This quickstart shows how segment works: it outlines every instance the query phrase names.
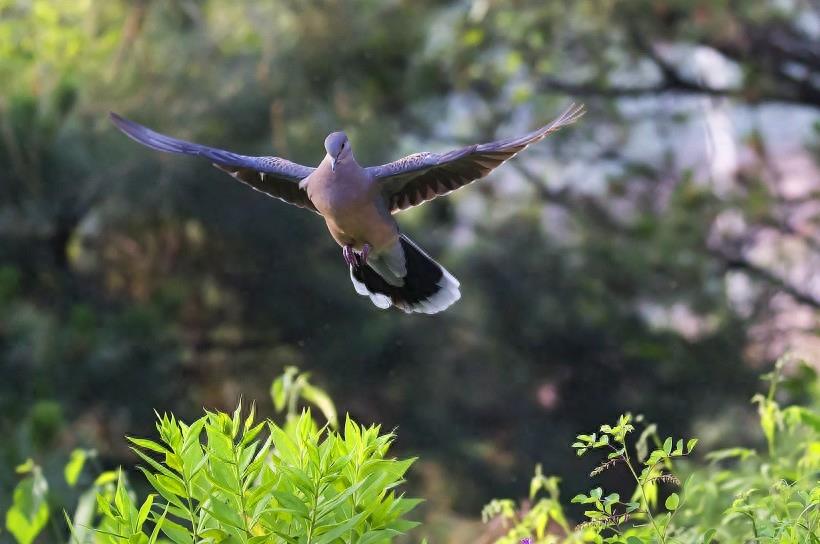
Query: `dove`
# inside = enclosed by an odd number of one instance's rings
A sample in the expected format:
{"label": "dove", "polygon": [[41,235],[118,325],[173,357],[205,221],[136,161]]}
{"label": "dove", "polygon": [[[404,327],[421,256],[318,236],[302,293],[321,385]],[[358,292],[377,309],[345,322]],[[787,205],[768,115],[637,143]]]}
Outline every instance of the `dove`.
{"label": "dove", "polygon": [[369,297],[375,306],[384,309],[395,307],[408,313],[436,314],[451,306],[461,297],[459,281],[404,234],[394,218],[396,213],[447,194],[483,177],[527,147],[579,119],[584,113],[584,106],[573,104],[552,122],[523,136],[467,146],[443,153],[426,152],[416,153],[383,165],[363,167],[356,161],[350,141],[344,132],[332,132],[324,141],[326,155],[317,167],[304,166],[276,156],[247,156],[166,136],[112,112],[110,116],[113,123],[130,138],[154,150],[205,157],[216,167],[254,189],[270,196],[317,213],[324,219],[331,236],[341,247],[356,293]]}

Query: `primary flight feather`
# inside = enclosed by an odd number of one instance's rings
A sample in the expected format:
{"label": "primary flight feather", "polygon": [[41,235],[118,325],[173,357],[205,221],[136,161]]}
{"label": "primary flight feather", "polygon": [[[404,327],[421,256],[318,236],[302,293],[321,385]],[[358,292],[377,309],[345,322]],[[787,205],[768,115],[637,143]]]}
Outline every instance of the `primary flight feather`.
{"label": "primary flight feather", "polygon": [[325,139],[326,156],[316,168],[300,165],[278,157],[259,157],[247,156],[176,139],[156,132],[111,112],[111,119],[116,126],[135,141],[159,151],[202,156],[238,180],[268,195],[318,213],[324,218],[331,235],[341,247],[356,292],[369,297],[378,308],[398,307],[406,312],[438,313],[460,299],[459,282],[439,264],[401,233],[393,214],[446,194],[481,178],[531,144],[576,121],[584,112],[583,106],[572,105],[554,121],[524,136],[469,146],[443,153],[417,153],[383,165],[363,168],[355,160],[350,143],[344,132],[334,132]]}

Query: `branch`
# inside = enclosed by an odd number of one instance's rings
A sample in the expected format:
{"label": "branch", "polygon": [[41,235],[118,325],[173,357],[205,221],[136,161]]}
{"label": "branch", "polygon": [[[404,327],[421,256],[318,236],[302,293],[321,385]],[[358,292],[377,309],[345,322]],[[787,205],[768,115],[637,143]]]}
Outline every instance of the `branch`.
{"label": "branch", "polygon": [[587,211],[599,221],[611,229],[618,229],[619,227],[607,211],[592,198],[575,199],[575,202],[570,197],[570,191],[566,188],[558,190],[551,190],[544,183],[543,178],[530,170],[521,163],[524,161],[512,161],[507,164],[511,164],[533,188],[536,192],[537,198],[543,202],[561,206],[566,209],[577,207],[585,207]]}
{"label": "branch", "polygon": [[717,250],[709,250],[712,255],[722,261],[725,265],[727,270],[742,270],[757,278],[766,282],[789,295],[798,302],[820,310],[820,299],[809,293],[804,292],[790,285],[770,271],[755,264],[742,257],[738,256],[733,257],[724,254]]}
{"label": "branch", "polygon": [[[742,257],[732,257],[714,249],[710,249],[709,253],[722,262],[727,270],[742,270],[754,277],[767,283],[789,295],[800,303],[820,309],[820,299],[809,293],[804,292],[791,285],[768,270],[753,263]],[[521,164],[521,160],[510,162],[514,167],[535,190],[538,198],[544,202],[561,205],[566,208],[570,208],[574,206],[569,197],[569,192],[565,189],[553,191],[546,187],[540,177]],[[593,212],[595,217],[614,230],[620,230],[619,226],[608,214],[605,210],[591,200],[584,203]]]}
{"label": "branch", "polygon": [[[555,91],[580,96],[597,96],[609,98],[632,97],[637,97],[667,93],[672,93],[706,95],[720,97],[732,97],[743,98],[742,92],[737,89],[724,89],[714,88],[690,82],[665,80],[655,85],[630,87],[626,86],[601,85],[593,82],[579,82],[575,83],[561,80],[557,78],[546,76],[539,81],[538,88],[545,91]],[[780,100],[775,97],[771,100]]]}
{"label": "branch", "polygon": [[[778,28],[766,31],[747,26],[747,31],[752,38],[751,45],[740,45],[733,43],[702,41],[703,44],[720,52],[737,63],[754,61],[768,69],[773,80],[785,84],[784,88],[765,90],[758,93],[741,88],[716,88],[691,79],[683,75],[675,66],[660,55],[654,46],[638,28],[632,27],[629,31],[630,40],[634,48],[652,61],[661,74],[661,80],[657,84],[641,86],[613,86],[590,81],[572,82],[549,76],[542,78],[536,85],[541,91],[554,91],[581,96],[596,96],[609,98],[634,97],[671,93],[734,98],[750,102],[776,102],[799,105],[820,106],[820,89],[813,85],[810,77],[797,78],[784,70],[784,65],[790,62],[803,64],[810,72],[815,73],[820,65],[820,45],[815,49],[816,41],[805,45],[791,32]],[[767,61],[776,61],[769,67]]]}

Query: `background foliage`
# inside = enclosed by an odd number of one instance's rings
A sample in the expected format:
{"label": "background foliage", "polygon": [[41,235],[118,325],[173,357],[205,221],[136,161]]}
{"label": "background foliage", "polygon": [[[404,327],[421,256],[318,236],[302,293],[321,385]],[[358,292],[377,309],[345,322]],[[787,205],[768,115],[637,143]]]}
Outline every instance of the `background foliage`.
{"label": "background foliage", "polygon": [[[150,434],[152,408],[194,421],[202,407],[231,410],[241,393],[248,401],[268,398],[267,384],[288,365],[299,364],[359,421],[401,428],[400,452],[424,458],[409,485],[428,500],[423,514],[456,541],[475,526],[467,522],[490,497],[519,494],[537,461],[574,491],[586,485],[572,452],[556,446],[624,411],[648,413],[672,436],[699,436],[703,447],[754,441],[747,398],[759,370],[786,348],[817,353],[818,263],[818,7],[813,0],[717,2],[711,0],[531,2],[288,2],[0,0],[0,376],[0,510],[7,511],[20,478],[13,469],[31,457],[48,477],[53,504],[69,504],[80,493],[57,477],[73,449],[90,450],[101,471],[137,461],[120,437]],[[105,117],[111,109],[169,133],[247,153],[275,153],[309,164],[319,161],[325,134],[342,126],[350,135],[362,163],[379,163],[418,149],[436,149],[518,132],[550,118],[571,100],[584,100],[590,111],[584,121],[509,163],[489,180],[399,217],[404,228],[462,280],[464,298],[453,310],[434,319],[377,311],[353,292],[339,254],[317,218],[254,194],[200,161],[150,153],[116,133]],[[783,394],[801,397],[799,386]]]}

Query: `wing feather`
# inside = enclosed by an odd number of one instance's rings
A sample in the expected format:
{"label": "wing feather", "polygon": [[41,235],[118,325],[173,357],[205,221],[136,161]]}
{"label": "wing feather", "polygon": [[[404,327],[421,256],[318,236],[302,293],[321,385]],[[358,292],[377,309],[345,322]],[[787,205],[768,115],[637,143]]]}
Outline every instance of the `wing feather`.
{"label": "wing feather", "polygon": [[443,153],[422,152],[413,154],[384,165],[366,168],[372,177],[382,182],[382,193],[387,201],[390,209],[394,213],[420,204],[451,192],[485,176],[531,144],[541,140],[548,135],[578,120],[584,113],[584,106],[573,104],[551,123],[525,135],[462,148]]}
{"label": "wing feather", "polygon": [[119,129],[132,139],[148,147],[159,151],[199,156],[209,159],[216,167],[242,182],[261,192],[294,205],[317,211],[304,189],[299,187],[299,182],[311,174],[316,169],[295,163],[279,157],[265,157],[247,156],[178,139],[156,132],[144,126],[111,112],[110,119]]}

